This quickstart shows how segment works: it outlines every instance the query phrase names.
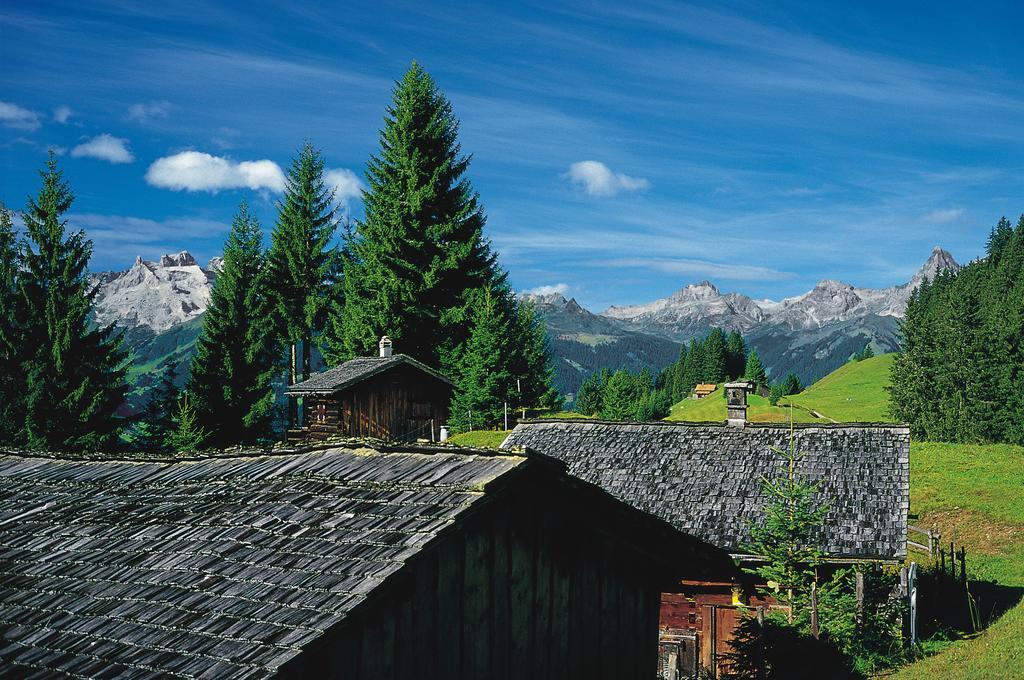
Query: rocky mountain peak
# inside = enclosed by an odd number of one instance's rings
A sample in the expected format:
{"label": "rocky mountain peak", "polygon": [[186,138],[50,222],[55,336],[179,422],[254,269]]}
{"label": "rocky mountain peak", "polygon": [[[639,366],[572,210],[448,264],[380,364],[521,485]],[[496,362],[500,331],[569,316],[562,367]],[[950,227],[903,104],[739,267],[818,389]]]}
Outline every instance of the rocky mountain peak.
{"label": "rocky mountain peak", "polygon": [[196,259],[187,251],[182,251],[176,254],[167,254],[161,255],[159,262],[159,266],[164,267],[176,267],[197,266]]}
{"label": "rocky mountain peak", "polygon": [[937,246],[934,247],[930,256],[914,276],[910,283],[916,286],[926,277],[933,280],[937,274],[942,271],[958,271],[961,267],[948,251]]}
{"label": "rocky mountain peak", "polygon": [[224,258],[220,256],[215,256],[210,259],[207,264],[206,270],[215,274],[219,273],[223,269],[224,263]]}

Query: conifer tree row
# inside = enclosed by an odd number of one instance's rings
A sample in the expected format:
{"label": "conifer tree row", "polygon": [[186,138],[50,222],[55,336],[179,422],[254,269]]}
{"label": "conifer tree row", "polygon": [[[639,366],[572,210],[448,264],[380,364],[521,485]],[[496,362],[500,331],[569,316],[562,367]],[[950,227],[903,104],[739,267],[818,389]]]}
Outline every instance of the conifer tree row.
{"label": "conifer tree row", "polygon": [[1014,227],[1004,216],[992,230],[987,243],[987,258],[972,262],[956,273],[946,271],[925,282],[911,295],[901,327],[903,351],[895,358],[890,375],[892,416],[911,424],[913,436],[942,441],[975,442],[1000,441],[1024,443],[1024,311],[1024,215]]}
{"label": "conifer tree row", "polygon": [[215,447],[254,443],[269,435],[273,417],[274,397],[271,381],[278,366],[279,348],[273,322],[272,301],[267,280],[269,270],[262,244],[262,230],[244,202],[239,207],[224,249],[224,263],[211,292],[211,301],[204,318],[203,330],[197,342],[187,389],[191,402],[198,416],[198,427],[210,434],[204,445]]}
{"label": "conifer tree row", "polygon": [[42,185],[37,197],[30,198],[22,217],[26,233],[12,256],[12,227],[9,212],[0,217],[0,286],[4,286],[5,310],[0,321],[0,353],[3,359],[0,389],[8,393],[4,410],[6,437],[29,447],[56,450],[93,450],[115,446],[123,423],[115,414],[126,393],[126,356],[112,326],[95,329],[90,320],[96,288],[89,283],[87,268],[93,246],[81,230],[68,232],[65,215],[75,199],[52,151],[41,175]]}

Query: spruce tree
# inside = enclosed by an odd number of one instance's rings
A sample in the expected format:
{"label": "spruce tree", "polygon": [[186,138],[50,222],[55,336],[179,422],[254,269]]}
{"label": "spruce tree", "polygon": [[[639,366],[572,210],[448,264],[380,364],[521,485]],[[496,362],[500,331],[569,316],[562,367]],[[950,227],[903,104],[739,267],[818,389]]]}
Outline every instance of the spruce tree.
{"label": "spruce tree", "polygon": [[340,313],[333,314],[331,334],[325,350],[329,364],[372,353],[380,336],[387,333],[401,352],[448,371],[459,367],[459,356],[471,330],[471,305],[485,287],[503,288],[505,279],[483,230],[486,216],[466,175],[471,157],[462,154],[458,140],[458,122],[449,102],[426,71],[414,62],[394,89],[380,136],[380,151],[369,160],[366,176],[368,188],[364,195],[365,218],[357,223],[350,259],[344,273],[345,300]]}
{"label": "spruce tree", "polygon": [[771,447],[781,460],[774,476],[762,478],[762,487],[767,498],[763,516],[750,525],[750,541],[745,547],[746,552],[765,558],[764,564],[746,570],[758,575],[777,591],[774,595],[781,603],[790,607],[789,618],[793,622],[794,608],[809,595],[811,582],[815,579],[814,568],[820,561],[823,554],[814,544],[829,506],[817,498],[819,484],[808,481],[797,469],[804,454],[797,449],[795,439],[791,431],[788,449]]}
{"label": "spruce tree", "polygon": [[748,354],[743,375],[744,380],[754,383],[755,388],[764,387],[768,385],[768,380],[765,368],[759,357],[758,353],[752,349]]}
{"label": "spruce tree", "polygon": [[[333,205],[334,194],[324,180],[325,162],[321,153],[307,141],[293,160],[287,176],[284,196],[278,204],[278,219],[271,236],[271,245],[268,255],[269,283],[275,316],[282,338],[286,339],[290,349],[289,384],[298,383],[297,346],[302,343],[301,380],[310,378],[312,338],[322,330],[327,314],[337,253],[331,244],[338,226]],[[289,421],[295,423],[295,400],[289,398]]]}
{"label": "spruce tree", "polygon": [[593,416],[599,414],[603,407],[603,399],[604,391],[612,375],[609,369],[605,368],[600,371],[592,373],[584,379],[576,395],[574,410],[579,413],[588,416]]}
{"label": "spruce tree", "polygon": [[19,259],[17,240],[13,225],[13,213],[0,202],[0,298],[3,302],[0,306],[0,442],[11,444],[24,444],[24,382],[21,378],[20,357],[22,345],[19,336],[21,325],[19,321]]}
{"label": "spruce tree", "polygon": [[789,372],[783,381],[782,386],[782,391],[784,395],[793,395],[797,394],[803,390],[803,387],[799,378],[795,373]]}
{"label": "spruce tree", "polygon": [[212,288],[210,305],[204,317],[203,330],[197,342],[188,388],[201,428],[210,433],[209,446],[222,447],[237,444],[251,444],[269,435],[274,399],[271,383],[278,357],[267,285],[268,268],[263,250],[260,224],[243,201],[235,217],[224,250],[224,264]]}
{"label": "spruce tree", "polygon": [[714,328],[703,342],[703,364],[701,368],[701,381],[711,383],[721,383],[727,376],[727,350],[725,333],[720,328]]}
{"label": "spruce tree", "polygon": [[726,373],[728,378],[735,379],[743,375],[745,366],[747,349],[746,344],[742,336],[739,332],[735,330],[729,333],[726,343],[726,356],[727,368]]}
{"label": "spruce tree", "polygon": [[164,448],[173,453],[190,453],[200,450],[210,438],[210,434],[200,426],[198,415],[187,393],[183,393],[179,398],[172,419],[173,427],[166,437]]}
{"label": "spruce tree", "polygon": [[177,377],[176,360],[172,358],[164,362],[157,383],[151,388],[149,398],[131,437],[134,447],[145,452],[163,452],[167,450],[167,442],[170,434],[174,429],[174,415],[178,405],[179,391],[175,383]]}
{"label": "spruce tree", "polygon": [[516,395],[515,379],[506,357],[514,351],[509,321],[504,312],[505,306],[499,296],[488,288],[473,315],[470,336],[457,374],[456,387],[451,403],[449,421],[460,431],[490,427],[502,422],[506,403],[512,402]]}
{"label": "spruce tree", "polygon": [[23,316],[23,327],[20,333],[21,372],[27,384],[24,403],[26,440],[29,447],[62,450],[95,450],[115,445],[123,421],[114,414],[125,398],[126,357],[113,327],[93,328],[91,322],[92,303],[98,289],[89,283],[87,266],[92,253],[92,244],[81,230],[68,233],[64,216],[75,200],[52,151],[45,167],[40,173],[43,184],[37,197],[30,199],[22,216],[26,231],[20,259],[22,270],[18,278],[18,307]]}

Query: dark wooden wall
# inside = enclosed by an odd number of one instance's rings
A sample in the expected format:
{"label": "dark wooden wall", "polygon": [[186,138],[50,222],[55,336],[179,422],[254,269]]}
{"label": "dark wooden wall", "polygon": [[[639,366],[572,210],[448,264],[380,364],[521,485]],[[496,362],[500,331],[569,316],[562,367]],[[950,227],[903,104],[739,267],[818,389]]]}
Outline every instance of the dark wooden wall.
{"label": "dark wooden wall", "polygon": [[642,555],[597,516],[589,516],[585,507],[551,507],[526,494],[506,502],[494,503],[465,526],[456,526],[430,550],[420,554],[375,601],[367,601],[340,630],[327,634],[318,649],[309,649],[282,670],[282,676],[359,679],[414,678],[426,680],[454,678],[523,679],[594,679],[655,678],[658,660],[658,612],[665,571],[655,574],[651,555]]}
{"label": "dark wooden wall", "polygon": [[305,397],[304,404],[310,439],[323,439],[333,436],[373,437],[407,442],[417,439],[431,439],[431,426],[433,422],[433,438],[437,438],[440,426],[446,424],[451,393],[451,386],[407,365],[400,365],[386,372],[368,379],[331,397]]}

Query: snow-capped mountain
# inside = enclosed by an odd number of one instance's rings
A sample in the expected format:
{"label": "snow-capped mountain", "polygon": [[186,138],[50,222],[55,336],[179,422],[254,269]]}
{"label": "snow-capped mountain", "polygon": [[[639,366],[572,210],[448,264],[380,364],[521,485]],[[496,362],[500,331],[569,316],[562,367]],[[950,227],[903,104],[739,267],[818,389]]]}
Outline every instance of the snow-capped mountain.
{"label": "snow-capped mountain", "polygon": [[205,269],[199,266],[194,257],[186,251],[170,255],[162,255],[157,262],[144,261],[138,256],[130,269],[122,272],[105,272],[94,277],[94,282],[99,284],[94,309],[96,322],[101,325],[113,323],[125,328],[147,327],[157,334],[202,315],[209,305],[212,283],[222,263],[221,257],[213,258]]}
{"label": "snow-capped mountain", "polygon": [[910,294],[926,276],[932,278],[941,270],[958,270],[959,266],[948,252],[936,247],[929,258],[908,283],[881,289],[861,288],[839,281],[827,279],[820,282],[809,292],[780,301],[764,300],[757,301],[738,293],[722,293],[708,281],[686,286],[669,297],[644,304],[624,307],[611,307],[601,314],[627,323],[630,327],[656,333],[677,340],[685,340],[713,327],[746,332],[765,326],[785,326],[792,330],[815,329],[872,315],[902,317]]}

